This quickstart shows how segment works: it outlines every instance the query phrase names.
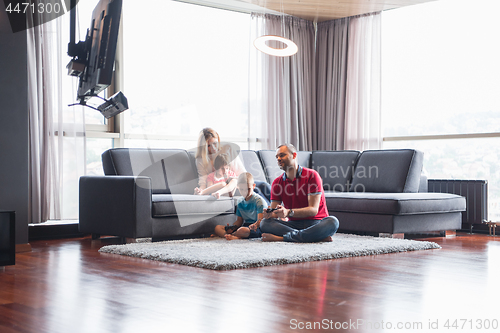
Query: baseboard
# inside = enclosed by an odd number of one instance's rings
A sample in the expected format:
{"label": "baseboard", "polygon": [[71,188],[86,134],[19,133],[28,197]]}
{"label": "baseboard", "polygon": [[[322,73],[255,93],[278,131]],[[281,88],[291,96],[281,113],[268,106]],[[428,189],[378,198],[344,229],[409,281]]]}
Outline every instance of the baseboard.
{"label": "baseboard", "polygon": [[29,227],[29,240],[52,239],[64,238],[81,237],[85,235],[79,231],[79,226],[78,221],[75,222],[52,223],[30,224]]}

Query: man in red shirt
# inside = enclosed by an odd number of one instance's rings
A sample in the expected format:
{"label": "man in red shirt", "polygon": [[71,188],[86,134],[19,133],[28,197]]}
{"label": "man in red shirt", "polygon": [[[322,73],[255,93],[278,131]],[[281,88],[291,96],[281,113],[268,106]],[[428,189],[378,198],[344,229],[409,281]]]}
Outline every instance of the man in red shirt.
{"label": "man in red shirt", "polygon": [[[296,158],[297,154],[295,147],[290,144],[285,144],[278,147],[276,156],[279,167],[286,172],[274,180],[271,189],[271,209],[276,209],[270,213],[264,212],[264,218],[261,223],[262,241],[268,241],[311,242],[332,241],[332,236],[339,228],[338,218],[328,215],[321,176],[314,170],[299,166]],[[283,221],[286,217],[289,221]]]}

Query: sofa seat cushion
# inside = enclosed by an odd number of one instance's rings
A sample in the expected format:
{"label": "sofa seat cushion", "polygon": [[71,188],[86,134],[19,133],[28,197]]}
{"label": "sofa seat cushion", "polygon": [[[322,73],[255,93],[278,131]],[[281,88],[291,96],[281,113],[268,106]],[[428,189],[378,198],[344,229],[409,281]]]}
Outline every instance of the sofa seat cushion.
{"label": "sofa seat cushion", "polygon": [[152,217],[170,217],[190,215],[208,215],[229,214],[234,213],[235,208],[233,199],[228,197],[222,197],[217,200],[211,196],[188,195],[184,194],[152,194]]}
{"label": "sofa seat cushion", "polygon": [[423,214],[457,212],[465,211],[466,207],[466,202],[465,198],[457,195],[444,193],[377,193],[367,192],[361,193],[351,192],[347,193],[337,192],[325,192],[327,207],[330,212],[345,212],[375,214],[402,215]]}

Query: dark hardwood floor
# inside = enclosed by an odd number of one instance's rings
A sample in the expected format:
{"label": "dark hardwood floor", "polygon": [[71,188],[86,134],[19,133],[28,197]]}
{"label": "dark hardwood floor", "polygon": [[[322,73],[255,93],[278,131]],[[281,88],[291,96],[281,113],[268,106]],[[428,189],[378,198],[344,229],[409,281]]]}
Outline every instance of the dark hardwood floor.
{"label": "dark hardwood floor", "polygon": [[305,332],[321,331],[384,332],[491,332],[500,330],[500,287],[500,236],[460,234],[454,238],[430,238],[441,245],[442,249],[352,258],[229,271],[215,271],[96,252],[101,246],[116,243],[113,238],[96,241],[86,238],[31,241],[32,252],[16,254],[16,265],[0,269],[0,332],[48,332],[52,333],[101,332]]}

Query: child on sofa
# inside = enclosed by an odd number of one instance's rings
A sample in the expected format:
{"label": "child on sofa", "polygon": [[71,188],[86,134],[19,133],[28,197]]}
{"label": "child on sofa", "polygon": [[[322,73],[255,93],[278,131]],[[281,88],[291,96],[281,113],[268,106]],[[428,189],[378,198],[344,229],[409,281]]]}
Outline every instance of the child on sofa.
{"label": "child on sofa", "polygon": [[230,226],[217,225],[215,228],[215,234],[220,237],[224,237],[228,240],[247,238],[257,238],[261,237],[261,232],[259,226],[262,219],[264,210],[267,209],[267,202],[258,194],[254,192],[255,184],[252,174],[245,172],[238,177],[237,183],[237,187],[242,197],[239,200],[237,204],[236,211],[237,220]]}
{"label": "child on sofa", "polygon": [[215,171],[209,174],[206,179],[207,187],[202,190],[196,186],[195,190],[195,194],[202,195],[211,195],[218,199],[222,195],[226,195],[232,196],[236,189],[236,174],[231,170],[229,165],[230,163],[229,158],[227,154],[221,154],[216,157],[214,161],[214,165]]}

